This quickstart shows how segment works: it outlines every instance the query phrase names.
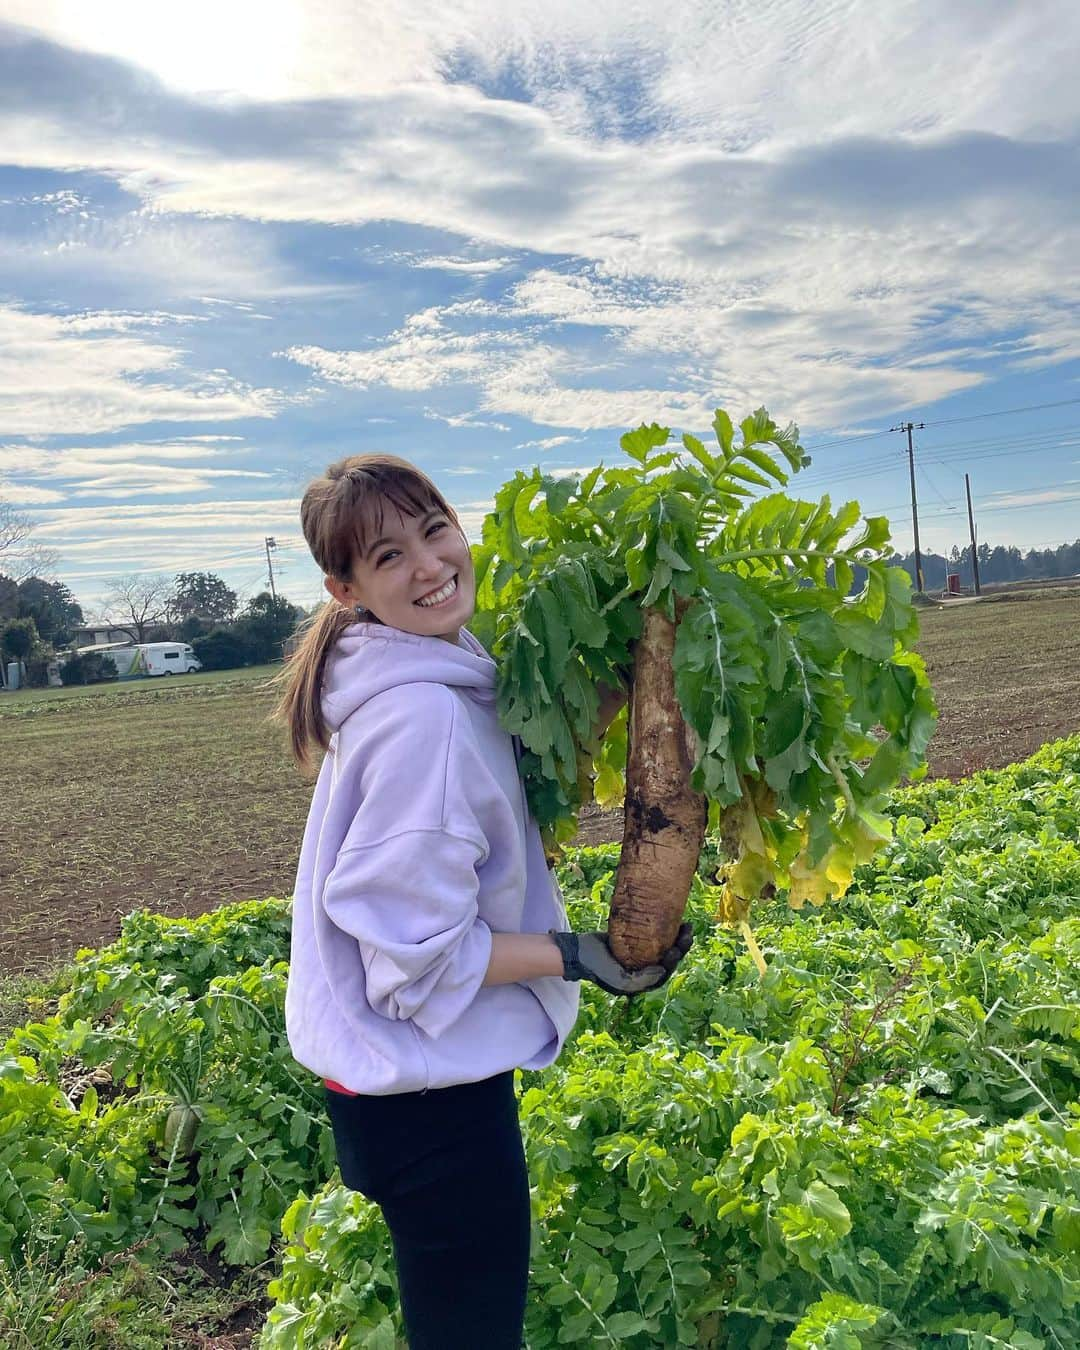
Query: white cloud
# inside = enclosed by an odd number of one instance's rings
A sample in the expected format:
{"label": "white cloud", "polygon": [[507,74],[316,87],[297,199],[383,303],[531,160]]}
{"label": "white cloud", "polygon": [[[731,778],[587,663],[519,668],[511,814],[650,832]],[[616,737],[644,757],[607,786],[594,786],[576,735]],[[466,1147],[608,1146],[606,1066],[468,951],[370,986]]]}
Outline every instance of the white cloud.
{"label": "white cloud", "polygon": [[1027,491],[994,493],[987,501],[980,504],[980,511],[1008,508],[1017,508],[1061,501],[1076,500],[1080,480],[1066,480],[1060,487],[1048,489]]}
{"label": "white cloud", "polygon": [[[736,309],[725,316],[694,290],[682,288],[676,301],[639,310],[605,304],[602,295],[595,309],[621,341],[608,347],[607,374],[612,381],[622,375],[624,388],[603,387],[595,380],[606,364],[591,351],[578,354],[535,338],[528,329],[505,327],[460,333],[447,321],[455,307],[429,308],[413,316],[381,343],[363,351],[334,351],[311,347],[289,349],[281,355],[313,369],[320,378],[350,387],[367,388],[382,384],[401,390],[420,390],[465,383],[476,388],[480,410],[493,414],[512,414],[542,424],[587,430],[657,420],[686,429],[707,428],[718,403],[747,411],[781,390],[782,405],[773,397],[770,411],[784,421],[796,410],[813,421],[826,422],[841,410],[890,399],[898,406],[934,399],[981,382],[983,375],[942,364],[892,368],[883,359],[890,342],[869,318],[861,332],[848,334],[848,347],[816,357],[807,354],[809,320],[792,316],[786,332],[760,331]],[[625,378],[625,361],[643,348],[685,358],[677,373],[677,389],[630,383]],[[605,282],[583,276],[577,296],[600,295]],[[911,340],[912,320],[899,318],[890,341]],[[727,356],[721,373],[712,371],[710,337]],[[505,322],[521,312],[517,293],[500,314]],[[583,303],[579,312],[592,322],[595,314]],[[680,351],[676,334],[695,350]],[[536,318],[536,298],[525,318]]]}
{"label": "white cloud", "polygon": [[64,333],[126,332],[135,329],[159,327],[164,325],[191,323],[205,321],[199,316],[165,313],[128,313],[113,311],[75,313],[62,319]]}
{"label": "white cloud", "polygon": [[[213,490],[221,480],[239,478],[266,480],[277,476],[267,470],[238,467],[222,467],[198,461],[234,459],[248,451],[187,440],[173,444],[161,441],[90,447],[65,447],[61,449],[16,444],[0,445],[0,474],[9,476],[4,495],[23,501],[74,500],[85,497],[104,498],[112,501],[135,497],[188,496]],[[20,481],[21,477],[62,482],[66,485],[62,493],[47,488],[48,497],[34,498],[34,488]]]}
{"label": "white cloud", "polygon": [[[125,303],[141,304],[142,295],[152,293],[155,304],[200,301],[207,306],[230,307],[256,318],[255,306],[246,300],[213,298],[208,292],[259,299],[300,294],[304,289],[292,266],[285,264],[251,221],[164,214],[151,203],[118,210],[78,196],[79,210],[71,208],[66,192],[9,200],[0,237],[0,287],[10,292],[32,281],[61,295],[83,288],[88,276],[126,298]],[[162,315],[163,320],[197,322],[206,316]]]}
{"label": "white cloud", "polygon": [[0,500],[19,506],[30,505],[44,505],[65,500],[65,494],[56,490],[34,486],[0,478]]}
{"label": "white cloud", "polygon": [[395,254],[395,260],[405,262],[411,267],[422,270],[439,270],[481,276],[487,276],[502,270],[514,260],[508,257],[472,260],[458,257],[411,254]]}
{"label": "white cloud", "polygon": [[428,389],[451,383],[470,383],[479,387],[481,409],[493,413],[512,413],[539,423],[587,428],[613,426],[640,421],[644,416],[675,420],[682,424],[707,425],[712,415],[707,396],[652,389],[571,388],[559,383],[559,375],[573,373],[577,367],[567,354],[514,330],[488,330],[467,334],[455,333],[444,325],[439,311],[425,310],[418,325],[410,320],[382,344],[367,351],[331,351],[310,347],[289,349],[281,355],[312,368],[323,379],[360,389],[379,384],[405,390]]}
{"label": "white cloud", "polygon": [[[400,222],[455,234],[461,242],[396,255],[414,266],[475,275],[528,251],[548,258],[500,304],[483,299],[420,309],[385,340],[362,350],[333,351],[329,342],[292,345],[285,353],[333,384],[415,391],[466,384],[480,409],[583,430],[651,418],[701,426],[714,405],[756,406],[818,425],[857,419],[882,406],[917,409],[986,380],[988,334],[999,366],[1032,370],[1080,356],[1076,170],[1079,121],[1071,71],[1059,57],[1080,30],[1080,16],[1047,0],[936,5],[816,7],[785,0],[750,7],[696,0],[677,7],[623,0],[507,7],[492,0],[405,0],[391,11],[319,0],[305,7],[267,0],[253,29],[247,0],[218,17],[213,54],[192,38],[204,0],[178,19],[115,0],[105,18],[57,0],[12,0],[11,15],[72,46],[123,58],[167,81],[163,89],[123,66],[24,46],[22,105],[14,88],[0,127],[20,164],[67,170],[77,165],[111,176],[143,202],[141,230],[191,229],[190,258],[211,215],[229,232],[245,221]],[[85,248],[94,222],[77,230],[59,222],[56,247]]]}
{"label": "white cloud", "polygon": [[551,437],[533,440],[521,443],[514,448],[519,449],[538,448],[545,449],[551,449],[563,444],[575,442],[581,438],[564,435],[559,435]]}
{"label": "white cloud", "polygon": [[272,416],[281,399],[273,390],[252,388],[223,374],[185,375],[181,349],[131,334],[127,330],[88,336],[80,332],[80,321],[0,305],[0,424],[7,435],[38,436],[97,433],[153,421],[213,421]]}
{"label": "white cloud", "polygon": [[166,438],[154,438],[144,443],[151,445],[166,444],[173,446],[181,445],[185,443],[205,443],[210,444],[236,442],[241,442],[244,438],[238,435],[216,434],[193,434],[191,435],[182,435]]}
{"label": "white cloud", "polygon": [[526,337],[516,333],[453,333],[444,326],[433,309],[413,316],[407,324],[385,340],[364,351],[331,351],[315,346],[293,347],[279,354],[311,368],[322,378],[338,384],[360,388],[380,383],[399,390],[424,390],[452,383],[472,383],[483,379],[492,362],[507,359],[506,350],[525,345]]}
{"label": "white cloud", "polygon": [[1008,134],[1033,134],[1075,112],[1069,63],[1058,58],[1075,35],[1076,14],[1054,0],[1033,0],[1020,7],[1002,0],[961,0],[945,8],[925,0],[903,5],[838,4],[809,8],[799,0],[768,0],[752,8],[718,0],[688,0],[676,7],[653,0],[550,0],[507,7],[501,0],[398,0],[391,10],[339,0],[241,0],[194,0],[175,10],[128,0],[85,6],[65,0],[6,0],[5,16],[69,45],[131,61],[178,91],[224,91],[253,99],[353,98],[383,94],[409,82],[436,83],[448,72],[497,92],[504,75],[573,131],[610,127],[629,87],[638,90],[644,116],[661,134],[744,147],[764,135],[813,141],[821,131],[915,132],[979,125]]}
{"label": "white cloud", "polygon": [[451,415],[441,414],[429,408],[425,408],[423,414],[426,419],[440,421],[454,428],[468,428],[491,429],[506,432],[510,430],[509,426],[503,423],[481,420],[471,414]]}
{"label": "white cloud", "polygon": [[34,537],[59,555],[59,571],[84,605],[99,601],[110,579],[135,571],[168,574],[183,570],[214,570],[232,586],[240,585],[246,590],[266,584],[264,537],[271,532],[279,543],[274,570],[281,561],[290,577],[319,577],[299,530],[299,498],[270,498],[196,503],[110,504],[106,511],[99,507],[27,507],[23,512],[35,522]]}
{"label": "white cloud", "polygon": [[557,467],[545,471],[555,478],[567,478],[573,476],[585,476],[595,468],[596,464],[585,465],[587,466],[564,467]]}

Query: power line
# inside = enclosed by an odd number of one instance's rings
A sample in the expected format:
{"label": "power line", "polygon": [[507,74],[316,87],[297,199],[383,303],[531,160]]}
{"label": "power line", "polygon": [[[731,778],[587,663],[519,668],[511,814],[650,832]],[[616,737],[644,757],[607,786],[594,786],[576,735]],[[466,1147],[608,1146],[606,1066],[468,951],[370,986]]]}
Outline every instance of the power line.
{"label": "power line", "polygon": [[[960,480],[961,475],[958,470],[954,469],[949,463],[938,457],[932,455],[931,462],[943,468],[950,474]],[[924,461],[926,456],[925,447],[923,453]]]}
{"label": "power line", "polygon": [[972,447],[1027,446],[1054,440],[1059,437],[1067,437],[1075,435],[1080,431],[1075,425],[1057,428],[1049,428],[1020,437],[1009,435],[976,438],[972,440],[937,443],[931,440],[929,448],[951,451],[964,449]]}
{"label": "power line", "polygon": [[[1028,405],[986,413],[947,419],[938,419],[921,425],[928,427],[955,425],[990,418],[1075,405],[1080,404],[1080,398],[1064,400],[1035,405]],[[803,447],[809,451],[831,448],[837,445],[852,444],[890,434],[891,429],[872,431],[849,437],[844,437],[815,445],[810,445]]]}
{"label": "power line", "polygon": [[[1046,501],[1027,504],[1011,502],[1002,503],[984,502],[979,505],[980,514],[989,511],[1025,511],[1048,508],[1080,500],[1080,493]],[[874,509],[867,513],[873,515],[886,515],[904,510],[908,503],[902,502]],[[922,513],[923,519],[943,519],[948,513],[936,510]],[[1053,486],[1051,483],[1043,486]],[[1025,490],[1039,490],[1035,488]]]}
{"label": "power line", "polygon": [[923,477],[930,486],[932,490],[943,503],[949,511],[954,511],[960,509],[950,505],[949,501],[942,493],[930,476],[924,464],[919,467]]}
{"label": "power line", "polygon": [[972,415],[956,418],[939,420],[924,425],[929,426],[938,426],[955,424],[988,418],[1075,405],[1080,403],[1080,397],[1056,402],[1034,405],[1028,405],[1016,408],[1000,410],[996,412]]}
{"label": "power line", "polygon": [[[1080,429],[1068,428],[1066,434],[1076,439],[1060,439],[1061,432],[1050,433],[1043,439],[1036,438],[1019,444],[1013,439],[990,442],[973,442],[969,444],[986,444],[995,447],[980,453],[971,453],[958,446],[942,446],[932,460],[951,471],[949,462],[971,462],[998,458],[1006,455],[1015,456],[1018,450],[1026,448],[1037,454],[1046,454],[1053,450],[1080,448]],[[897,467],[892,455],[870,459],[858,468],[845,467],[840,473],[799,474],[793,481],[798,486],[838,485],[880,475]],[[920,453],[924,458],[931,447],[920,446]]]}
{"label": "power line", "polygon": [[[1047,430],[1019,440],[1011,436],[975,439],[971,441],[937,443],[931,442],[921,447],[922,452],[934,451],[945,457],[961,457],[971,447],[981,448],[987,452],[1003,449],[1010,453],[1026,448],[1042,452],[1056,448],[1072,448],[1080,443],[1080,427],[1071,426]],[[863,459],[858,467],[880,463],[892,457],[892,451]],[[857,466],[840,466],[845,469],[853,469]],[[815,476],[812,469],[808,477]]]}
{"label": "power line", "polygon": [[824,443],[804,446],[805,450],[813,452],[838,446],[844,446],[856,444],[866,440],[878,438],[889,434],[889,431],[874,431],[841,438]]}

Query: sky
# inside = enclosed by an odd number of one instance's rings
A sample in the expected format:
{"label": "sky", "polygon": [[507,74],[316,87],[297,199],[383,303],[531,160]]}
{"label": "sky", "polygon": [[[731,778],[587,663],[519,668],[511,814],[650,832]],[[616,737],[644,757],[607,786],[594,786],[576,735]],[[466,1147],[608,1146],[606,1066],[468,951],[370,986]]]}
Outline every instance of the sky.
{"label": "sky", "polygon": [[33,539],[57,554],[56,573],[94,619],[117,578],[212,570],[246,599],[267,587],[265,538],[273,537],[277,591],[307,608],[325,596],[298,523],[304,485],[344,455],[383,449],[421,465],[453,502],[473,540],[499,486],[520,467],[562,473],[620,461],[619,435],[644,421],[706,436],[716,406],[738,419],[763,403],[779,422],[795,421],[812,462],[788,490],[889,515],[900,551],[912,541],[906,438],[889,428],[914,420],[922,548],[943,551],[968,542],[963,474],[970,474],[980,541],[1044,548],[1080,537],[1080,11],[1063,0],[763,0],[752,6],[730,0],[543,0],[398,0],[390,7],[321,0],[187,0],[185,5],[121,0],[0,0],[0,497],[34,522]]}

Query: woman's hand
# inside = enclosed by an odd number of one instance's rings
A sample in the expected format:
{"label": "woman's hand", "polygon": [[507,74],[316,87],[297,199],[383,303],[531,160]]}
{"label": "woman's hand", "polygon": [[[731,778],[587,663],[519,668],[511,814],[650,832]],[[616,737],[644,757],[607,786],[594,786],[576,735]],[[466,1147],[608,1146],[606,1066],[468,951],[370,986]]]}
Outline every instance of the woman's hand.
{"label": "woman's hand", "polygon": [[630,996],[658,988],[664,984],[693,943],[691,924],[684,923],[680,928],[674,944],[661,956],[659,964],[648,966],[637,972],[627,971],[611,954],[604,931],[582,933],[549,931],[549,935],[560,949],[563,959],[563,980],[587,979],[612,994]]}

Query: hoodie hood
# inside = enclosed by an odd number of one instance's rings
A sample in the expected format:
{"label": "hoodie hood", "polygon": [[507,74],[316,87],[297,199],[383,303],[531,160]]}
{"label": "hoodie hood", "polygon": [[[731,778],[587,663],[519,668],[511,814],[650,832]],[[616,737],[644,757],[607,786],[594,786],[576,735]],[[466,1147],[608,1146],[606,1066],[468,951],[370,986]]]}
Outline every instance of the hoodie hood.
{"label": "hoodie hood", "polygon": [[322,682],[322,711],[332,733],[363,703],[388,689],[407,683],[438,683],[453,687],[480,704],[494,705],[497,665],[483,647],[465,627],[460,630],[459,646],[440,638],[417,635],[376,623],[352,624],[338,639],[328,657]]}

